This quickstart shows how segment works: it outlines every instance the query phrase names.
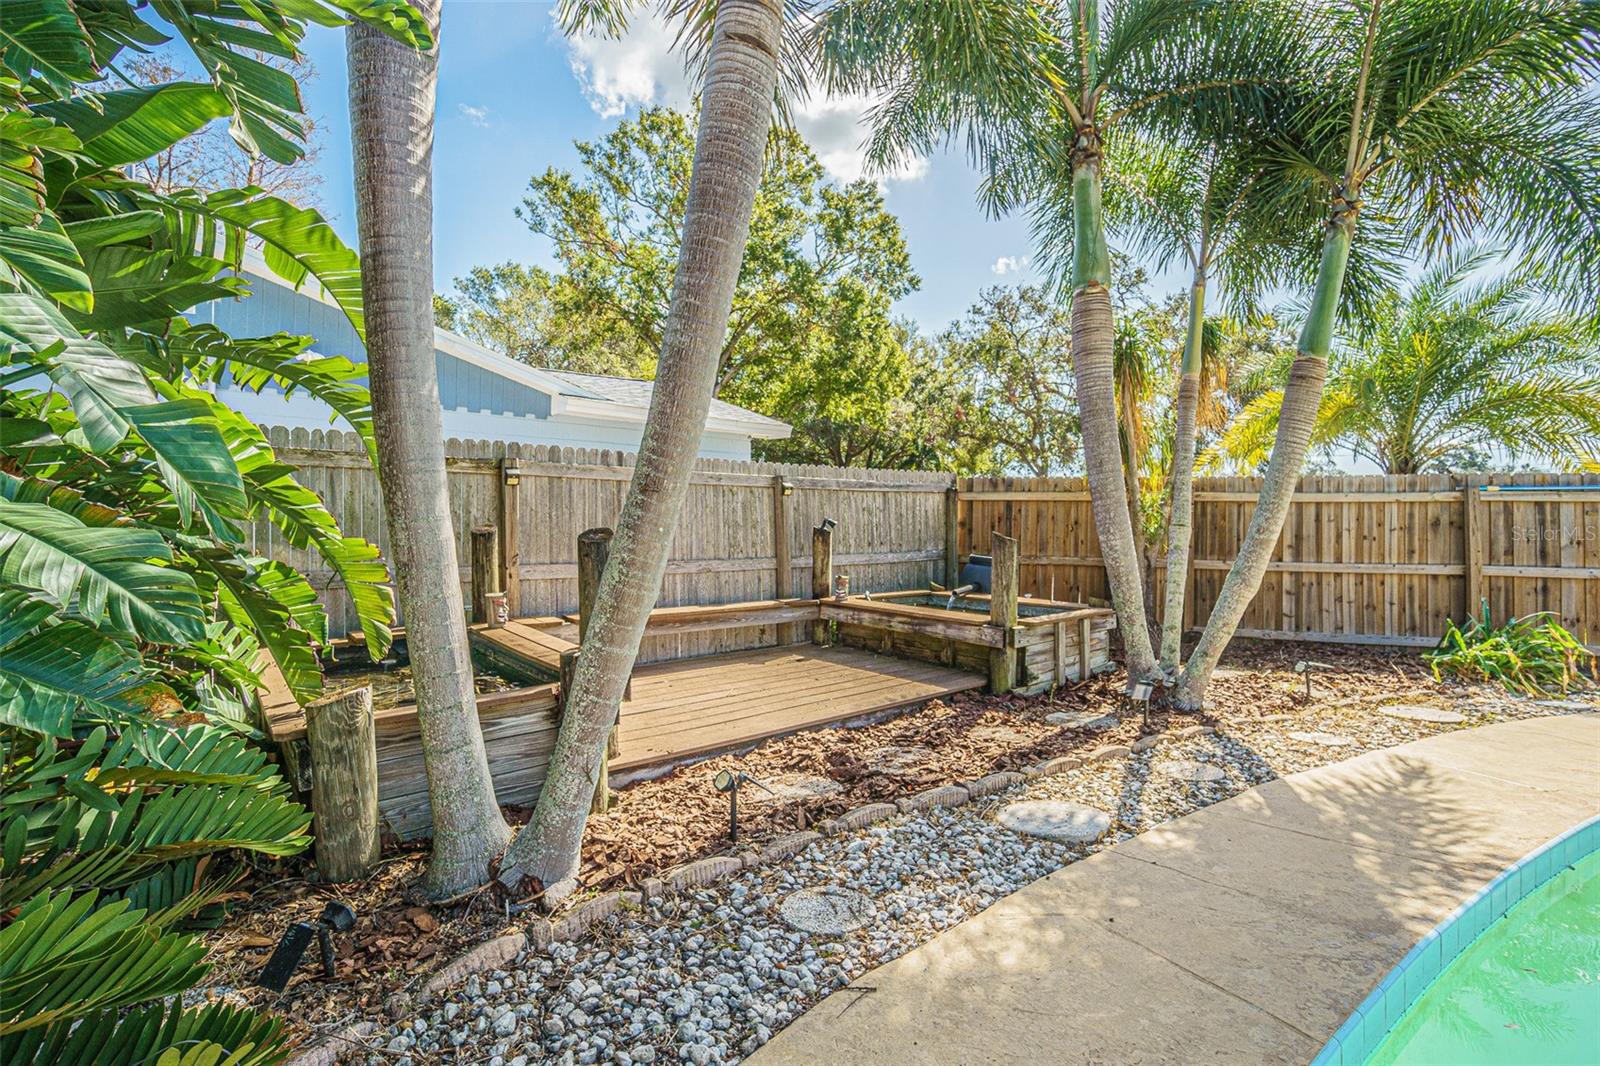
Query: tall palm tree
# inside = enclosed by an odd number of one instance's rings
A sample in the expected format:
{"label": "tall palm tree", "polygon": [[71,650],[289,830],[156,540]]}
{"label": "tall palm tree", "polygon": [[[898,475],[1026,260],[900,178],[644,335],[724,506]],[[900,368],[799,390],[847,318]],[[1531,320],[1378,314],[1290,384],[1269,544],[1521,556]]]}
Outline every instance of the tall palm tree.
{"label": "tall palm tree", "polygon": [[[681,249],[645,431],[566,705],[563,721],[534,815],[502,859],[500,878],[510,886],[537,879],[550,900],[571,889],[579,868],[581,840],[606,745],[651,610],[655,606],[707,416],[761,173],[778,81],[783,13],[776,0],[719,0],[714,11],[685,2],[697,21],[710,20],[695,157],[683,224]],[[605,20],[615,27],[619,9],[599,1],[574,8],[569,25]]]}
{"label": "tall palm tree", "polygon": [[[1430,268],[1406,292],[1395,291],[1377,305],[1375,319],[1333,354],[1328,383],[1312,438],[1313,447],[1345,448],[1390,474],[1444,472],[1499,452],[1569,467],[1600,450],[1600,322],[1551,307],[1534,273],[1518,272],[1474,285],[1469,276],[1496,257],[1491,252],[1471,251],[1451,256]],[[1251,470],[1266,458],[1282,400],[1281,390],[1272,390],[1245,407],[1219,444],[1219,451],[1237,466]]]}
{"label": "tall palm tree", "polygon": [[[1279,211],[1264,214],[1254,209],[1265,200],[1255,187],[1269,171],[1260,155],[1267,147],[1264,123],[1256,130],[1232,129],[1229,136],[1196,138],[1185,133],[1122,137],[1108,154],[1114,163],[1107,180],[1105,209],[1110,233],[1159,270],[1180,261],[1190,275],[1186,327],[1174,398],[1170,467],[1168,471],[1167,564],[1159,652],[1161,675],[1175,679],[1178,669],[1193,513],[1193,482],[1198,421],[1209,390],[1202,387],[1207,368],[1219,369],[1216,328],[1208,340],[1205,303],[1214,278],[1234,306],[1248,309],[1266,283],[1270,265],[1282,259],[1277,249],[1287,238],[1304,232],[1311,220]],[[1060,247],[1071,225],[1071,200],[1063,187],[1038,200],[1032,213],[1035,238],[1042,248]]]}
{"label": "tall palm tree", "polygon": [[1253,517],[1199,642],[1180,676],[1174,699],[1180,707],[1200,708],[1212,673],[1261,582],[1283,526],[1317,419],[1340,302],[1360,218],[1389,220],[1400,247],[1433,253],[1480,231],[1547,265],[1547,278],[1574,300],[1593,302],[1600,291],[1600,109],[1589,82],[1600,70],[1600,5],[1584,0],[1344,0],[1308,10],[1305,22],[1331,30],[1315,42],[1323,75],[1279,145],[1279,171],[1267,184],[1287,209],[1313,202],[1325,205],[1314,288],[1283,395],[1274,444]]}
{"label": "tall palm tree", "polygon": [[420,52],[363,23],[355,23],[347,32],[352,142],[373,419],[393,569],[408,635],[434,835],[424,889],[436,897],[450,897],[487,880],[490,862],[500,854],[511,834],[495,799],[479,722],[446,478],[443,429],[435,365],[432,314],[432,152],[441,0],[420,0],[415,4],[434,31],[434,48]]}
{"label": "tall palm tree", "polygon": [[831,90],[881,95],[868,152],[875,165],[886,166],[907,155],[935,150],[954,137],[964,137],[970,156],[992,175],[982,193],[990,210],[1001,213],[1031,204],[1063,173],[1070,187],[1072,342],[1087,475],[1099,538],[1125,649],[1130,681],[1156,673],[1156,655],[1145,624],[1143,585],[1125,487],[1116,401],[1111,273],[1102,203],[1108,143],[1129,127],[1195,121],[1218,133],[1260,105],[1264,87],[1285,77],[1276,44],[1282,39],[1255,4],[1214,0],[1120,0],[1102,20],[1100,0],[924,4],[917,0],[841,0],[824,17],[820,43],[823,68]]}

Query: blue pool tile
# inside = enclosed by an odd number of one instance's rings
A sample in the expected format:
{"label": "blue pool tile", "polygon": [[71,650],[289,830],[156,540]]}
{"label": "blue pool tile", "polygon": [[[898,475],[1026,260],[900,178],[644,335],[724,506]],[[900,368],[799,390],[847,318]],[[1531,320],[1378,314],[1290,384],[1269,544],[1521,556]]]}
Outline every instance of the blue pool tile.
{"label": "blue pool tile", "polygon": [[1311,1062],[1309,1066],[1344,1066],[1343,1046],[1340,1039],[1337,1035],[1331,1039]]}
{"label": "blue pool tile", "polygon": [[1369,1057],[1382,1041],[1390,1026],[1381,1015],[1365,1014],[1355,1036],[1354,1041],[1346,1041],[1346,1055],[1353,1051],[1359,1051],[1361,1059]]}

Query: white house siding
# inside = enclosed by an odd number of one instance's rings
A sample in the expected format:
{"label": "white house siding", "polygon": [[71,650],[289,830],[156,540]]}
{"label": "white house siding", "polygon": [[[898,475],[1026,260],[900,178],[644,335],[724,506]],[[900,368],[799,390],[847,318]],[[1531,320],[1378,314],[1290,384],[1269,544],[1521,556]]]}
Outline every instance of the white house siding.
{"label": "white house siding", "polygon": [[[458,408],[441,412],[445,438],[493,440],[637,452],[643,428],[627,424],[570,419],[559,416],[540,418]],[[319,402],[299,394],[286,400],[280,392],[253,393],[235,388],[218,388],[217,398],[258,424],[310,429],[349,428],[333,418],[332,410]],[[744,435],[710,431],[702,435],[700,455],[705,458],[749,460],[751,455],[750,439]]]}
{"label": "white house siding", "polygon": [[[605,403],[609,397],[592,389],[601,384],[617,395],[618,417],[588,412],[555,412],[551,394],[524,383],[446,351],[451,344],[477,350],[469,343],[442,333],[436,356],[445,438],[499,440],[561,446],[637,451],[642,434],[642,409],[648,405],[649,385],[576,375],[553,384],[561,396]],[[367,356],[359,336],[339,309],[306,292],[298,292],[263,276],[249,276],[253,293],[245,298],[214,301],[188,312],[190,321],[214,324],[236,336],[261,336],[279,332],[310,336],[317,354],[345,356],[361,364]],[[300,392],[288,397],[271,385],[257,395],[224,382],[217,390],[218,398],[259,424],[323,430],[338,423],[324,404]],[[784,426],[719,403],[714,421],[721,428],[703,433],[701,457],[748,460],[751,454],[750,433],[726,430],[730,415],[746,415],[759,424],[754,432],[766,436],[771,425]],[[483,357],[501,360],[505,357],[483,352]]]}

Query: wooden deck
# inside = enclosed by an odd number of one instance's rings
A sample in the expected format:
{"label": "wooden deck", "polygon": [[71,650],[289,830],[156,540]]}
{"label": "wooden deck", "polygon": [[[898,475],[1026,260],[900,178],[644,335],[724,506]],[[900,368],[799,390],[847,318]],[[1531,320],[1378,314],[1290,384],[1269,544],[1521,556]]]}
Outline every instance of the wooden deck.
{"label": "wooden deck", "polygon": [[[634,671],[633,697],[621,707],[621,755],[609,764],[618,785],[700,758],[742,749],[767,739],[912,706],[931,699],[984,687],[987,676],[938,664],[897,658],[854,647],[795,644],[643,665]],[[500,803],[528,805],[536,802],[558,731],[557,684],[543,684],[478,696],[477,704],[491,773]],[[402,841],[427,836],[431,821],[415,705],[386,708],[376,713],[380,816]],[[309,790],[311,770],[304,712],[272,669],[262,697],[268,735],[279,744],[289,778],[302,790]],[[535,655],[559,661],[560,649],[534,637],[535,627],[514,626],[487,631],[499,637],[494,648],[515,650],[518,664],[525,668]],[[476,628],[473,638],[480,654],[489,649]]]}
{"label": "wooden deck", "polygon": [[613,773],[626,774],[740,748],[761,740],[827,725],[985,686],[985,676],[934,664],[904,660],[853,648],[798,644],[646,665],[634,671],[633,699],[621,705],[621,755],[610,764]]}
{"label": "wooden deck", "polygon": [[531,669],[553,677],[559,676],[561,655],[566,651],[576,649],[576,645],[524,620],[514,619],[495,629],[478,623],[469,627],[469,637],[474,647],[489,663],[511,668],[515,672],[524,673]]}

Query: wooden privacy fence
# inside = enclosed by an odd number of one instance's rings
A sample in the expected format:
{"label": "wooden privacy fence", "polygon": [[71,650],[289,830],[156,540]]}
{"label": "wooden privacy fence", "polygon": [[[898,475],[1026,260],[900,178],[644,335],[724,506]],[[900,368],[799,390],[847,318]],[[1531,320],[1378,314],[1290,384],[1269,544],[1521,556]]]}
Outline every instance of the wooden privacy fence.
{"label": "wooden privacy fence", "polygon": [[[673,544],[659,606],[719,604],[811,595],[811,529],[825,517],[836,520],[834,568],[850,576],[853,591],[916,588],[944,578],[954,544],[954,478],[948,474],[712,460],[701,460]],[[448,483],[464,602],[469,601],[472,528],[498,527],[501,572],[495,586],[506,591],[513,617],[567,614],[578,606],[576,536],[587,528],[615,525],[632,471],[633,454],[514,443],[447,440]],[[348,535],[365,537],[387,551],[388,539],[378,479],[354,433],[274,427],[266,432],[280,458],[300,468],[296,477],[319,494]],[[344,589],[316,555],[293,548],[264,520],[252,530],[254,551],[293,564],[319,590],[336,634],[359,624]],[[780,638],[772,626],[648,637],[640,653],[643,662],[759,646]]]}
{"label": "wooden privacy fence", "polygon": [[[1548,610],[1588,643],[1600,642],[1600,475],[1517,474],[1307,477],[1302,480],[1263,584],[1241,623],[1241,636],[1337,642],[1430,645],[1437,641],[1447,618],[1462,619],[1486,597],[1494,620]],[[959,553],[986,552],[991,529],[1019,539],[1024,593],[1059,599],[1102,603],[1108,595],[1088,493],[1083,479],[990,478],[959,481]],[[1185,622],[1191,628],[1205,623],[1248,527],[1261,481],[1254,478],[1198,479]],[[1156,577],[1164,581],[1164,554],[1158,554]]]}

